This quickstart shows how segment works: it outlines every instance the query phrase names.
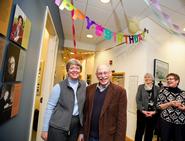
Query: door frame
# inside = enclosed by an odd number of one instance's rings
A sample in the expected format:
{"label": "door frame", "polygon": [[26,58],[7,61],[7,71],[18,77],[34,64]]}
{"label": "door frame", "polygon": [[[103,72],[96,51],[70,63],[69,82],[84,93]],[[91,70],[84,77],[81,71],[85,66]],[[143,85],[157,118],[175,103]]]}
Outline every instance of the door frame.
{"label": "door frame", "polygon": [[[41,43],[40,41],[39,59],[37,65],[37,71],[35,80],[34,92],[32,110],[31,119],[29,133],[29,141],[31,141],[32,137],[33,123],[34,116],[35,104],[37,89],[37,85],[39,72],[39,68],[41,59],[41,56],[44,38],[44,32],[46,28],[47,30],[47,23],[49,19],[50,19],[52,27],[54,34],[54,36],[50,36],[48,45],[47,58],[49,57],[52,62],[53,67],[49,68],[48,66],[47,68],[47,63],[45,69],[43,76],[43,80],[41,89],[41,93],[45,85],[49,85],[49,89],[50,89],[44,96],[43,94],[43,99],[44,99],[42,104],[39,105],[41,105],[39,111],[39,116],[40,114],[38,122],[38,127],[36,139],[37,141],[41,140],[40,135],[40,133],[39,128],[41,131],[41,127],[43,124],[43,118],[44,112],[48,101],[51,88],[53,87],[55,70],[57,57],[58,48],[59,40],[58,35],[55,28],[51,14],[47,5],[46,7],[43,26],[42,32]],[[49,72],[50,72],[52,77],[50,77],[50,80],[44,80],[44,76]],[[49,54],[51,50],[53,51],[52,57],[51,58],[51,54]],[[42,122],[39,122],[41,119],[42,121]],[[49,35],[51,35],[50,32]]]}

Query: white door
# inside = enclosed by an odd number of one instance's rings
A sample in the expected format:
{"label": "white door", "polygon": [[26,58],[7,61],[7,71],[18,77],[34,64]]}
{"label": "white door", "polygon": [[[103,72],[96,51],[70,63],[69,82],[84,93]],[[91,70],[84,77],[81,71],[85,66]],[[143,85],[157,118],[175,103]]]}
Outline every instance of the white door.
{"label": "white door", "polygon": [[[36,140],[32,138],[32,125],[30,128],[30,132],[29,141],[42,141],[41,137],[40,137],[42,129],[43,122],[43,118],[44,114],[47,104],[48,99],[52,88],[53,87],[54,77],[56,62],[58,47],[58,37],[52,20],[48,7],[46,7],[45,17],[45,21],[43,31],[43,35],[41,44],[41,48],[45,45],[43,45],[44,39],[44,31],[47,30],[49,34],[49,36],[47,44],[47,53],[46,57],[44,61],[44,69],[41,86],[42,99],[42,103],[40,103],[39,108],[40,106],[39,110],[38,125],[36,135]],[[35,104],[33,105],[32,114],[32,121],[31,125],[33,124],[33,120],[34,114]],[[35,94],[33,95],[36,95],[37,84],[36,86],[35,84]],[[42,54],[42,49],[41,49],[40,54]],[[39,64],[38,62],[38,67],[40,64],[40,63]],[[39,63],[40,61],[40,59],[39,58]],[[35,98],[34,99],[35,101]]]}

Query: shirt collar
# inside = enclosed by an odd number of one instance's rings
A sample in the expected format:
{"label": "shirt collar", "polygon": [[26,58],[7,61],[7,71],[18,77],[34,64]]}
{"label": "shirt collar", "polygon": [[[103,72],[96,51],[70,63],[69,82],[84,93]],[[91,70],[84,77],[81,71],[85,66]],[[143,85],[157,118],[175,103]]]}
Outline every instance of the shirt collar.
{"label": "shirt collar", "polygon": [[107,85],[103,86],[98,83],[97,86],[97,87],[100,91],[100,92],[104,91],[109,85],[110,83],[110,81]]}

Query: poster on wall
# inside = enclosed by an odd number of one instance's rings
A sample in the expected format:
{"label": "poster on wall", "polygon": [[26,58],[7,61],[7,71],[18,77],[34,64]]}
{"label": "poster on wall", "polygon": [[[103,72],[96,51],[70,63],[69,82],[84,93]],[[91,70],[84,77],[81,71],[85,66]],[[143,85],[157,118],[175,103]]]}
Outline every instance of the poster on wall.
{"label": "poster on wall", "polygon": [[3,84],[1,88],[0,95],[0,123],[2,123],[11,118],[12,104],[13,103],[12,98],[12,88],[13,88],[11,84]]}
{"label": "poster on wall", "polygon": [[11,13],[12,5],[13,0],[1,0],[0,3],[0,15],[1,13],[0,18],[0,34],[3,34],[1,35],[7,36],[7,31],[9,23],[10,13]]}
{"label": "poster on wall", "polygon": [[29,19],[24,13],[18,5],[16,5],[16,7],[14,17],[13,23],[11,28],[10,39],[11,40],[22,46],[23,48],[27,49],[28,44],[29,40],[30,33],[31,27],[31,23]]}
{"label": "poster on wall", "polygon": [[2,68],[2,64],[4,56],[4,53],[6,42],[5,38],[4,38],[0,36],[0,71]]}
{"label": "poster on wall", "polygon": [[5,59],[4,67],[3,78],[3,82],[14,82],[16,80],[16,76],[18,65],[20,50],[21,48],[14,44],[10,42],[8,45],[7,51],[7,55]]}

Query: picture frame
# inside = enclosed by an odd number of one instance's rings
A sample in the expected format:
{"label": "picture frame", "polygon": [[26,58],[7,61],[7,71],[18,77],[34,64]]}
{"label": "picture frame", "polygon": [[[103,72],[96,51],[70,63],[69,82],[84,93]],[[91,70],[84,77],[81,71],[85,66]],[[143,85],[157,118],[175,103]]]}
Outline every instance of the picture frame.
{"label": "picture frame", "polygon": [[112,74],[112,82],[122,87],[123,89],[125,86],[125,72],[115,72],[113,73]]}
{"label": "picture frame", "polygon": [[155,83],[158,84],[163,83],[161,84],[166,83],[166,77],[169,72],[169,63],[166,62],[158,59],[154,59],[154,75]]}
{"label": "picture frame", "polygon": [[22,83],[14,83],[12,84],[8,83],[10,84],[3,83],[0,88],[0,124],[1,124],[14,117],[18,114],[20,106],[21,93],[22,89]]}
{"label": "picture frame", "polygon": [[17,69],[19,57],[19,54],[20,50],[18,46],[10,42],[7,47],[7,51],[6,55],[5,60],[3,71],[3,82],[14,82],[16,78]]}
{"label": "picture frame", "polygon": [[10,16],[13,3],[13,0],[1,0],[0,3],[0,14],[1,12],[0,21],[0,34],[4,35],[5,37],[7,36],[7,32],[9,23]]}
{"label": "picture frame", "polygon": [[29,19],[22,10],[19,6],[20,5],[16,5],[14,16],[14,19],[12,24],[10,36],[10,40],[21,46],[26,49],[27,49],[29,41],[29,39],[31,28],[31,21]]}
{"label": "picture frame", "polygon": [[22,48],[21,48],[17,45],[12,42],[9,42],[6,55],[5,60],[3,71],[3,82],[21,82],[23,79],[24,70],[26,57],[26,51]]}
{"label": "picture frame", "polygon": [[0,90],[0,124],[6,121],[11,118],[12,104],[13,103],[12,98],[12,91],[13,85],[11,84],[2,84]]}

